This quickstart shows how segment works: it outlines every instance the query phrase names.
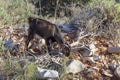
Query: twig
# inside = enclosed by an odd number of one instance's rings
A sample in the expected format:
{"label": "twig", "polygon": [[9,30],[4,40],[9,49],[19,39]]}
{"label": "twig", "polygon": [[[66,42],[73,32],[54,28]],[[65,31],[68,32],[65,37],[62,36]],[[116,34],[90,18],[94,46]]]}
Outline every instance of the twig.
{"label": "twig", "polygon": [[37,58],[29,49],[28,51],[26,50],[25,52],[34,57],[35,61]]}
{"label": "twig", "polygon": [[55,11],[54,18],[54,23],[56,21],[57,13],[59,0],[57,0],[56,3]]}
{"label": "twig", "polygon": [[94,35],[91,33],[89,33],[85,35],[81,36],[84,32],[80,32],[79,35],[78,40],[75,42],[69,45],[72,47],[78,45],[80,40],[90,35]]}

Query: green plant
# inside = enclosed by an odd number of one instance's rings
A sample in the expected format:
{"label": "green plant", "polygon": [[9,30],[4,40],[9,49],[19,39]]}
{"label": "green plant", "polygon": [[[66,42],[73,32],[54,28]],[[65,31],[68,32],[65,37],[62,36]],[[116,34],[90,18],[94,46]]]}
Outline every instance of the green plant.
{"label": "green plant", "polygon": [[110,16],[114,17],[114,21],[119,21],[120,19],[119,15],[120,11],[120,4],[115,2],[115,0],[96,0],[98,1],[94,0],[90,0],[92,1],[88,4],[88,7],[93,8],[95,7],[100,8],[107,13],[105,14],[106,16],[104,17],[107,17],[107,15]]}
{"label": "green plant", "polygon": [[60,75],[60,79],[59,77],[60,80],[64,80],[68,74],[67,75],[66,68],[66,63],[69,59],[68,58],[64,56],[61,63],[63,68],[63,70]]}
{"label": "green plant", "polygon": [[4,60],[4,66],[3,64],[4,68],[4,73],[5,71],[6,75],[13,76],[18,72],[22,71],[21,70],[21,69],[18,63],[17,62],[13,62],[10,58],[8,58]]}
{"label": "green plant", "polygon": [[6,24],[11,25],[10,17],[8,13],[7,14],[6,10],[4,10],[1,6],[0,10],[1,14],[0,12],[0,25]]}
{"label": "green plant", "polygon": [[31,80],[35,80],[36,78],[35,74],[35,70],[36,66],[35,63],[28,62],[25,67],[25,73],[26,79]]}
{"label": "green plant", "polygon": [[5,0],[1,0],[0,4],[1,8],[0,6],[0,13],[1,11],[0,16],[0,25],[5,25],[3,24],[12,25],[16,25],[23,24],[27,23],[27,18],[30,16],[35,16],[34,11],[34,5],[31,4],[31,2],[30,4],[28,0],[11,0],[7,1]]}
{"label": "green plant", "polygon": [[22,22],[22,24],[26,22],[28,17],[28,16],[33,15],[35,14],[33,14],[34,10],[34,6],[31,4],[26,0],[27,1],[21,0],[11,0],[10,4],[8,5],[8,9],[7,10],[9,13],[10,15],[11,13],[13,24],[21,24]]}
{"label": "green plant", "polygon": [[23,69],[19,70],[18,68],[17,73],[14,77],[15,80],[36,80],[35,70],[36,66],[34,63],[28,62],[27,62]]}
{"label": "green plant", "polygon": [[18,62],[19,61],[14,61],[10,59],[12,58],[8,58],[4,60],[3,69],[4,67],[4,73],[9,77],[10,76],[14,77],[11,79],[18,80],[36,80],[35,70],[36,66],[35,63],[30,62],[26,62],[25,66],[22,68]]}

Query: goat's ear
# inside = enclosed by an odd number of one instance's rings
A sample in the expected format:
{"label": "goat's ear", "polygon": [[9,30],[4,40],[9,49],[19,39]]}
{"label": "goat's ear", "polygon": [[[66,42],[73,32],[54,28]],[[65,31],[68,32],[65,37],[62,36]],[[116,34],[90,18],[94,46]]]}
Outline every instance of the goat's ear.
{"label": "goat's ear", "polygon": [[32,22],[34,18],[33,17],[29,17],[28,20],[30,22]]}
{"label": "goat's ear", "polygon": [[32,17],[29,17],[28,20],[29,24],[30,23],[36,22],[36,19]]}

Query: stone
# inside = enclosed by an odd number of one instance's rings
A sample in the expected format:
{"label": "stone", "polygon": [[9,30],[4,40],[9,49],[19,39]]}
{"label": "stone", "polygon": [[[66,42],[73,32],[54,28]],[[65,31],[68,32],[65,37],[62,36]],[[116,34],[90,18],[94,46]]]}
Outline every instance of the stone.
{"label": "stone", "polygon": [[115,71],[116,72],[114,72],[117,77],[120,78],[120,66],[118,66]]}
{"label": "stone", "polygon": [[71,73],[75,74],[80,72],[84,70],[85,66],[83,63],[78,60],[72,60],[74,59],[70,60],[69,60],[66,65],[67,65],[66,71],[67,73]]}
{"label": "stone", "polygon": [[120,47],[108,47],[107,51],[110,53],[119,53],[120,51]]}
{"label": "stone", "polygon": [[89,47],[91,50],[96,48],[96,47],[92,42],[89,46]]}
{"label": "stone", "polygon": [[80,48],[79,50],[81,54],[85,57],[91,56],[92,55],[91,51],[85,48]]}
{"label": "stone", "polygon": [[120,3],[120,0],[114,0],[118,3]]}
{"label": "stone", "polygon": [[93,60],[98,61],[101,59],[101,56],[97,54],[95,55],[93,55]]}
{"label": "stone", "polygon": [[7,40],[4,41],[5,48],[9,48],[8,49],[12,47],[13,46],[12,43],[13,45],[13,40],[11,39]]}
{"label": "stone", "polygon": [[87,69],[89,70],[84,71],[84,74],[94,74],[95,72],[96,71],[92,68]]}
{"label": "stone", "polygon": [[109,70],[103,70],[102,73],[103,74],[106,76],[111,77],[113,77],[113,75],[111,71]]}
{"label": "stone", "polygon": [[117,66],[118,65],[116,65],[112,63],[108,64],[108,65],[111,70],[115,70]]}
{"label": "stone", "polygon": [[65,25],[61,25],[59,26],[62,31],[71,33],[74,32],[75,32],[79,29],[75,27],[74,27],[69,24],[63,24]]}
{"label": "stone", "polygon": [[21,68],[25,68],[23,67],[25,66],[27,62],[31,62],[35,61],[34,57],[26,57],[26,59],[21,59],[17,61],[18,60],[16,60],[19,64],[21,67]]}
{"label": "stone", "polygon": [[25,68],[23,67],[25,66],[27,61],[29,60],[26,59],[22,59],[17,62],[20,64],[21,68]]}
{"label": "stone", "polygon": [[44,69],[37,67],[36,71],[36,75],[38,79],[51,79],[58,78],[59,77],[59,73],[57,71],[53,70]]}

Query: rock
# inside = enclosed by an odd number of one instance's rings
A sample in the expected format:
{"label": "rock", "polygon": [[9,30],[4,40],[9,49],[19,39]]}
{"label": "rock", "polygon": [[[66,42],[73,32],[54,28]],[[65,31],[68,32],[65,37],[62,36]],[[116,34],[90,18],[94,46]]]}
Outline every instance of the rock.
{"label": "rock", "polygon": [[84,71],[84,74],[94,74],[95,72],[96,71],[92,68],[90,68],[86,71]]}
{"label": "rock", "polygon": [[92,42],[89,46],[89,47],[91,50],[96,48],[96,47]]}
{"label": "rock", "polygon": [[11,55],[15,56],[18,55],[19,48],[19,44],[17,44],[13,43],[13,40],[11,39],[7,40],[5,40],[4,43],[5,47],[5,51],[9,50],[11,54]]}
{"label": "rock", "polygon": [[120,3],[120,0],[114,0],[118,3]]}
{"label": "rock", "polygon": [[58,72],[54,70],[42,69],[38,67],[37,67],[36,71],[36,75],[38,79],[51,79],[58,78],[59,77],[59,73]]}
{"label": "rock", "polygon": [[65,25],[61,25],[59,26],[61,30],[68,33],[72,33],[77,31],[79,29],[75,27],[70,25],[71,24],[63,24]]}
{"label": "rock", "polygon": [[62,54],[59,49],[57,49],[55,50],[51,51],[48,53],[52,56],[59,56],[61,54],[62,56],[63,52]]}
{"label": "rock", "polygon": [[26,64],[27,62],[31,62],[35,61],[34,57],[28,57],[25,59],[21,59],[17,61],[20,65],[22,69]]}
{"label": "rock", "polygon": [[117,47],[120,47],[120,43],[116,44],[119,46]]}
{"label": "rock", "polygon": [[85,48],[80,48],[79,51],[84,57],[87,57],[92,55],[92,53],[90,52],[91,51]]}
{"label": "rock", "polygon": [[32,62],[36,61],[35,57],[31,56],[30,56],[26,58],[28,59],[28,61]]}
{"label": "rock", "polygon": [[67,62],[67,66],[66,71],[68,73],[75,73],[73,74],[78,73],[84,70],[85,66],[83,63],[78,60],[70,60]]}
{"label": "rock", "polygon": [[[77,16],[76,16],[70,20],[69,24],[74,27],[76,27],[80,29],[85,29],[86,27],[90,27],[89,25],[92,25],[90,26],[95,27],[95,25],[93,25],[98,23],[94,21],[97,19],[99,19],[99,20],[103,18],[103,16],[102,12],[100,8],[92,8],[94,9],[90,9],[86,11],[83,11],[79,13],[77,13]],[[93,21],[93,18],[97,18],[95,19]],[[92,19],[92,23],[91,21]],[[86,26],[86,25],[87,25],[88,26]],[[89,29],[90,29],[91,28],[89,28]]]}
{"label": "rock", "polygon": [[27,61],[29,60],[26,59],[22,59],[17,62],[20,64],[21,68],[25,68],[23,67],[25,66]]}
{"label": "rock", "polygon": [[95,61],[99,61],[101,57],[100,55],[94,55],[90,57],[84,57],[83,59],[88,61],[92,64],[97,62]]}
{"label": "rock", "polygon": [[93,55],[99,54],[99,50],[92,42],[89,46],[90,50]]}
{"label": "rock", "polygon": [[4,44],[6,48],[11,48],[13,43],[13,40],[11,39],[7,40],[6,41],[5,39]]}
{"label": "rock", "polygon": [[86,49],[83,54],[83,56],[91,56],[92,55],[90,51]]}
{"label": "rock", "polygon": [[116,53],[120,52],[120,47],[108,47],[107,51],[110,53]]}
{"label": "rock", "polygon": [[[89,78],[86,80],[94,80],[96,76],[95,75],[99,76],[97,75],[100,73],[97,73],[96,69],[94,69],[91,65],[89,68],[83,71],[83,74],[86,75],[84,76]],[[104,80],[102,79],[98,79],[98,78],[95,80]],[[91,78],[93,79],[90,79]]]}
{"label": "rock", "polygon": [[116,72],[114,72],[117,77],[120,78],[120,66],[118,66],[115,71]]}
{"label": "rock", "polygon": [[29,26],[24,25],[19,27],[21,28],[19,29],[24,30],[28,30],[29,28]]}
{"label": "rock", "polygon": [[109,70],[103,70],[102,73],[103,74],[106,76],[111,77],[113,77],[113,75],[111,71]]}
{"label": "rock", "polygon": [[59,73],[59,75],[63,74],[64,70],[64,68],[60,63],[56,62],[50,62],[46,67],[46,69],[55,70]]}
{"label": "rock", "polygon": [[108,64],[108,65],[111,70],[115,70],[117,66],[115,64],[112,63]]}
{"label": "rock", "polygon": [[101,56],[96,54],[97,55],[93,55],[93,60],[98,61],[101,59]]}

